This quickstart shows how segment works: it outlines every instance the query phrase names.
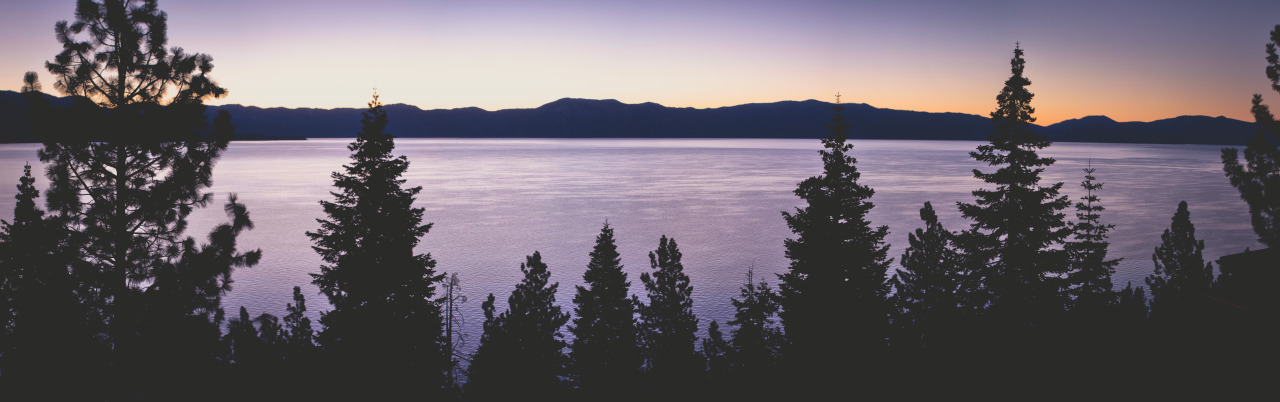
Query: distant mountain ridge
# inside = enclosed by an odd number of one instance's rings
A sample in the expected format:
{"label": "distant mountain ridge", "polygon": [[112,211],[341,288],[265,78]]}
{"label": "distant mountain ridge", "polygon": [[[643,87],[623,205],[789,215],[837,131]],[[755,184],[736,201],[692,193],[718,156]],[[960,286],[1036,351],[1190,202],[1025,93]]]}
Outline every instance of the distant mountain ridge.
{"label": "distant mountain ridge", "polygon": [[[748,104],[704,109],[667,107],[654,103],[626,104],[613,99],[599,100],[563,98],[536,108],[488,111],[476,107],[426,110],[403,104],[386,105],[389,118],[388,132],[404,138],[823,138],[832,114],[831,103],[814,100]],[[1054,141],[1138,143],[1244,145],[1254,134],[1254,123],[1221,117],[1183,116],[1150,122],[1117,122],[1105,116],[1090,116],[1037,128],[1037,132]],[[844,115],[850,123],[852,138],[875,139],[983,140],[992,130],[989,117],[958,113],[937,113],[883,109],[864,104],[844,104]],[[353,138],[358,131],[363,108],[265,108],[237,105],[209,106],[207,114],[212,117],[219,109],[230,112],[238,133],[256,133],[257,137]],[[19,93],[0,90],[0,142],[30,141],[30,126],[24,119],[26,104]]]}

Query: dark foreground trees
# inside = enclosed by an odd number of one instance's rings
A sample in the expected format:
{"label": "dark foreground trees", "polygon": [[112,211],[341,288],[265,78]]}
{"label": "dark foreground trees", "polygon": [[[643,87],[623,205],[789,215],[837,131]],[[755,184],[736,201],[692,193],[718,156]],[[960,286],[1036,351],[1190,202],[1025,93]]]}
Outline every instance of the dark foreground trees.
{"label": "dark foreground trees", "polygon": [[83,367],[87,355],[96,351],[91,336],[91,328],[81,312],[81,303],[75,293],[77,286],[71,268],[74,264],[74,250],[66,249],[68,235],[56,219],[47,216],[37,205],[39,194],[28,164],[19,182],[13,222],[0,221],[0,374],[0,388],[12,397],[20,399],[34,398],[77,399],[93,393],[57,386],[64,378],[83,379],[93,374],[89,367]]}
{"label": "dark foreground trees", "polygon": [[973,224],[960,236],[958,244],[981,283],[987,317],[999,326],[998,335],[1012,340],[1028,341],[1026,332],[1060,316],[1066,305],[1064,274],[1068,271],[1067,254],[1060,247],[1071,233],[1062,211],[1070,205],[1067,196],[1059,194],[1062,182],[1046,186],[1040,185],[1040,174],[1056,160],[1038,155],[1037,151],[1050,146],[1050,141],[1034,132],[1032,126],[1034,109],[1031,105],[1033,94],[1026,88],[1032,83],[1024,76],[1025,62],[1021,47],[1015,47],[1011,65],[1012,74],[997,97],[997,109],[990,114],[994,128],[988,142],[969,154],[976,160],[997,168],[992,173],[974,169],[974,177],[994,187],[975,190],[975,203],[958,203],[961,214]]}
{"label": "dark foreground trees", "polygon": [[1116,294],[1113,289],[1112,276],[1121,259],[1108,259],[1108,234],[1115,225],[1102,223],[1101,214],[1105,209],[1100,202],[1100,197],[1095,192],[1102,188],[1103,183],[1097,182],[1093,174],[1096,170],[1091,165],[1084,169],[1085,179],[1080,186],[1087,192],[1076,204],[1076,221],[1071,225],[1072,239],[1063,246],[1068,255],[1070,265],[1067,277],[1071,302],[1071,308],[1075,314],[1095,315],[1107,313],[1116,302]]}
{"label": "dark foreground trees", "polygon": [[748,398],[775,395],[777,390],[774,385],[778,379],[785,338],[777,319],[780,307],[778,295],[766,280],[755,282],[754,269],[748,269],[746,281],[740,289],[739,296],[730,300],[735,309],[734,319],[727,323],[733,327],[730,347],[727,351],[727,359],[730,365],[729,372],[730,388],[735,397]]}
{"label": "dark foreground trees", "polygon": [[1195,229],[1191,222],[1187,202],[1181,201],[1173,217],[1170,228],[1165,230],[1161,237],[1162,243],[1156,247],[1152,259],[1154,266],[1154,273],[1145,279],[1151,291],[1151,311],[1152,319],[1157,322],[1171,320],[1182,321],[1193,315],[1206,315],[1207,297],[1214,281],[1212,264],[1205,262],[1203,257],[1204,241],[1195,238]]}
{"label": "dark foreground trees", "polygon": [[845,381],[868,381],[865,377],[845,378],[852,372],[880,372],[877,361],[883,349],[887,325],[887,284],[884,276],[888,268],[887,246],[883,241],[889,230],[886,226],[873,227],[866,217],[873,205],[869,200],[874,191],[858,182],[860,174],[856,166],[856,159],[849,155],[852,145],[847,142],[849,125],[845,123],[837,98],[833,120],[827,127],[832,133],[822,143],[823,174],[803,180],[794,192],[808,204],[783,215],[796,238],[785,240],[786,254],[791,262],[788,271],[780,277],[781,317],[789,342],[787,356],[791,368],[801,378],[821,384],[830,384],[835,377]]}
{"label": "dark foreground trees", "polygon": [[[1267,105],[1263,104],[1262,94],[1254,94],[1251,111],[1258,127],[1255,137],[1246,145],[1244,163],[1240,162],[1238,150],[1231,148],[1221,150],[1224,170],[1232,185],[1238,189],[1241,197],[1248,205],[1254,230],[1260,242],[1270,247],[1280,246],[1280,184],[1280,150],[1276,147],[1280,139],[1280,126]],[[1270,34],[1270,42],[1266,44],[1267,61],[1266,74],[1274,90],[1280,93],[1280,53],[1276,50],[1280,43],[1280,24]]]}
{"label": "dark foreground trees", "polygon": [[326,351],[334,374],[339,376],[335,385],[339,392],[357,392],[365,397],[388,398],[403,395],[437,395],[443,390],[446,370],[451,361],[444,348],[442,307],[436,298],[436,288],[444,276],[435,270],[435,262],[429,254],[415,254],[415,247],[432,225],[422,223],[424,209],[411,207],[421,187],[404,188],[401,176],[409,166],[408,158],[391,156],[395,145],[391,134],[386,133],[387,116],[376,92],[363,115],[361,129],[355,141],[349,145],[351,162],[332,175],[336,189],[333,201],[321,201],[327,219],[319,219],[320,228],[308,234],[325,263],[312,280],[328,298],[334,309],[322,314],[319,341]]}
{"label": "dark foreground trees", "polygon": [[569,321],[569,315],[563,312],[554,299],[559,283],[549,283],[550,271],[536,250],[520,267],[525,276],[507,299],[508,309],[496,316],[493,294],[482,305],[485,315],[484,333],[479,347],[469,366],[466,394],[468,400],[510,400],[522,398],[541,399],[561,397],[566,390],[560,379],[566,374],[566,357],[563,351],[566,345],[559,330]]}
{"label": "dark foreground trees", "polygon": [[635,302],[639,315],[639,339],[645,361],[645,380],[647,387],[654,398],[673,397],[678,398],[685,397],[698,385],[697,381],[704,369],[701,357],[695,351],[697,325],[698,321],[693,311],[692,287],[683,267],[681,253],[675,240],[662,235],[657,249],[649,254],[652,272],[641,273],[641,281],[646,291],[648,303],[643,303],[637,298]]}
{"label": "dark foreground trees", "polygon": [[909,244],[900,260],[902,266],[891,279],[894,293],[890,300],[892,304],[891,317],[894,330],[892,341],[895,354],[906,356],[943,353],[956,346],[961,324],[966,320],[973,320],[978,307],[973,305],[973,286],[954,243],[954,235],[943,227],[930,203],[926,202],[919,212],[925,226],[908,235]]}
{"label": "dark foreground trees", "polygon": [[630,398],[636,395],[641,364],[633,302],[628,296],[629,283],[623,271],[612,228],[605,222],[590,254],[590,261],[583,275],[585,285],[577,286],[574,298],[575,312],[571,331],[574,337],[569,354],[574,385],[588,398]]}
{"label": "dark foreground trees", "polygon": [[[185,235],[187,215],[214,200],[205,190],[211,183],[212,169],[231,135],[230,117],[220,114],[210,131],[202,102],[226,92],[209,78],[213,58],[167,46],[167,17],[153,1],[78,1],[74,22],[58,21],[54,31],[64,50],[45,66],[57,79],[53,87],[76,98],[74,106],[57,110],[40,101],[32,104],[33,129],[45,143],[38,156],[47,164],[49,217],[64,229],[63,252],[75,261],[61,268],[72,274],[80,321],[91,324],[87,337],[93,343],[92,352],[79,354],[79,367],[96,373],[82,389],[107,398],[180,399],[213,371],[210,357],[218,345],[221,295],[230,288],[232,270],[255,264],[260,253],[237,251],[236,237],[252,226],[247,210],[233,198],[225,206],[231,222],[214,228],[203,243]],[[27,84],[33,92],[38,89],[33,80]]]}

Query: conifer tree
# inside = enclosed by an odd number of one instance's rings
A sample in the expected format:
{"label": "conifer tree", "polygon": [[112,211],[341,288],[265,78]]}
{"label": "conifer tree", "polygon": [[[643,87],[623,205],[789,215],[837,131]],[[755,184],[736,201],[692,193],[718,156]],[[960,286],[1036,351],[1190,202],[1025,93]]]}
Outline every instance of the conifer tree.
{"label": "conifer tree", "polygon": [[260,341],[264,346],[268,362],[277,363],[284,359],[285,345],[286,340],[284,330],[278,317],[268,313],[263,313],[253,319],[253,323],[256,324],[258,337]]}
{"label": "conifer tree", "polygon": [[[25,165],[23,175],[19,180],[17,199],[14,210],[14,223],[0,220],[0,261],[0,363],[7,363],[15,348],[13,336],[20,322],[26,302],[25,297],[33,293],[39,283],[31,283],[34,276],[45,270],[52,271],[55,267],[48,266],[56,252],[54,247],[59,239],[51,236],[53,227],[45,220],[44,212],[35,204],[40,192],[35,188],[30,165]],[[9,364],[0,364],[0,373],[13,372]]]}
{"label": "conifer tree", "polygon": [[895,349],[908,353],[939,348],[957,334],[954,331],[959,321],[965,318],[971,318],[974,308],[967,299],[972,296],[962,262],[955,248],[953,235],[942,226],[930,202],[925,202],[919,213],[926,226],[908,235],[909,246],[904,252],[900,260],[902,266],[890,280],[895,292],[891,297],[893,326],[898,332],[894,337]]}
{"label": "conifer tree", "polygon": [[211,183],[213,165],[226,147],[233,130],[226,115],[214,120],[211,136],[202,135],[208,128],[202,101],[226,94],[209,76],[213,68],[212,57],[167,46],[167,17],[154,0],[78,0],[74,22],[58,21],[54,30],[63,50],[44,66],[57,78],[53,87],[77,100],[65,113],[41,107],[36,114],[51,113],[58,115],[33,118],[33,128],[45,142],[38,155],[48,166],[48,209],[74,237],[76,258],[85,262],[75,276],[84,307],[98,325],[92,338],[98,341],[104,360],[94,364],[109,369],[101,378],[106,398],[173,399],[176,393],[194,386],[209,368],[209,356],[217,346],[221,296],[229,289],[233,269],[255,265],[259,252],[237,252],[234,239],[250,226],[247,211],[233,200],[226,205],[233,222],[214,229],[205,245],[185,236],[187,215],[213,200],[205,190]]}
{"label": "conifer tree", "polygon": [[[275,365],[270,368],[273,372],[261,375],[270,380],[258,384],[272,391],[261,397],[265,399],[292,399],[296,400],[323,399],[327,396],[331,396],[327,387],[311,387],[303,385],[318,378],[323,378],[322,355],[315,343],[315,333],[311,320],[306,314],[307,308],[305,298],[299,286],[293,286],[292,303],[286,303],[286,315],[277,324],[271,323],[275,318],[268,314],[261,314],[257,320],[260,336],[264,343],[271,343],[267,340],[275,339],[272,352],[276,354],[273,358]],[[249,379],[240,381],[252,383],[258,379]]]}
{"label": "conifer tree", "polygon": [[780,276],[781,317],[791,350],[787,354],[797,368],[809,370],[877,370],[871,356],[883,349],[887,325],[887,283],[884,277],[890,261],[887,257],[888,245],[883,242],[888,230],[887,226],[872,227],[866,216],[874,205],[869,201],[875,191],[857,182],[861,174],[856,167],[856,159],[849,155],[852,145],[847,142],[849,126],[841,115],[842,108],[837,97],[832,123],[826,127],[832,132],[822,143],[823,174],[803,180],[794,192],[808,204],[782,216],[797,238],[785,240],[786,255],[790,260],[789,270]]}
{"label": "conifer tree", "polygon": [[988,138],[989,144],[980,145],[970,156],[976,160],[998,168],[989,174],[974,168],[974,177],[996,188],[974,190],[975,203],[958,203],[961,214],[972,222],[971,228],[962,234],[958,243],[973,271],[980,279],[985,306],[996,322],[1024,329],[1034,327],[1036,321],[1050,320],[1064,309],[1066,302],[1064,276],[1068,267],[1066,254],[1060,247],[1070,234],[1062,211],[1070,205],[1068,198],[1059,194],[1062,182],[1046,186],[1040,185],[1040,174],[1056,160],[1040,156],[1036,152],[1049,146],[1051,141],[1033,132],[1034,110],[1030,103],[1034,95],[1025,88],[1032,83],[1023,75],[1025,67],[1022,48],[1015,47],[1011,65],[1012,74],[997,97],[998,108],[991,113],[993,132]]}
{"label": "conifer tree", "polygon": [[429,395],[441,392],[449,360],[444,347],[442,308],[436,297],[436,287],[443,278],[430,254],[415,254],[415,247],[432,225],[422,223],[424,209],[411,207],[421,187],[404,188],[401,176],[410,164],[405,156],[393,157],[394,137],[384,131],[388,121],[386,113],[375,92],[361,121],[362,127],[355,141],[350,144],[351,162],[332,175],[337,191],[331,193],[334,201],[320,201],[327,218],[318,220],[321,228],[307,234],[325,263],[318,274],[312,274],[313,281],[328,298],[334,309],[321,314],[323,330],[319,335],[320,342],[336,365],[336,370],[353,379],[362,389],[391,395]]}
{"label": "conifer tree", "polygon": [[225,339],[233,364],[241,369],[248,368],[252,371],[258,371],[266,358],[266,346],[259,335],[258,330],[245,307],[241,306],[237,317],[228,320],[228,329]]}
{"label": "conifer tree", "polygon": [[482,325],[482,333],[479,346],[471,358],[467,369],[468,379],[464,386],[466,399],[475,401],[498,400],[508,397],[511,389],[506,387],[501,381],[517,374],[506,365],[506,359],[511,359],[515,354],[514,346],[517,342],[511,339],[505,328],[501,325],[496,314],[496,298],[491,292],[481,306],[485,319]]}
{"label": "conifer tree", "polygon": [[730,353],[733,374],[737,380],[736,390],[747,391],[748,395],[776,385],[769,381],[774,379],[785,341],[781,329],[776,320],[779,310],[779,297],[765,280],[755,282],[753,269],[748,269],[747,281],[743,285],[737,298],[732,298],[731,302],[735,309],[734,319],[727,323],[735,328],[731,331],[732,337]]}
{"label": "conifer tree", "polygon": [[19,92],[26,93],[41,92],[42,86],[39,81],[38,74],[33,71],[24,72],[23,85]]}
{"label": "conifer tree", "polygon": [[571,329],[574,338],[569,355],[572,369],[571,373],[576,386],[592,398],[633,395],[637,390],[637,379],[641,365],[633,302],[628,296],[629,283],[623,271],[612,228],[606,222],[596,240],[584,278],[584,285],[577,286],[574,299],[575,315]]}
{"label": "conifer tree", "polygon": [[1214,283],[1212,263],[1206,263],[1203,258],[1204,241],[1195,238],[1195,229],[1190,219],[1187,202],[1181,201],[1172,219],[1171,227],[1165,230],[1161,237],[1162,243],[1156,247],[1152,257],[1155,272],[1145,279],[1151,293],[1151,314],[1153,320],[1178,320],[1195,313],[1198,308],[1203,305],[1205,296]]}
{"label": "conifer tree", "polygon": [[1102,341],[1112,345],[1110,351],[1123,352],[1130,347],[1139,347],[1146,342],[1142,339],[1143,331],[1147,324],[1149,315],[1148,301],[1145,289],[1141,286],[1134,287],[1131,283],[1127,283],[1125,288],[1116,292],[1115,308],[1108,318],[1113,320],[1107,333],[1102,334]]}
{"label": "conifer tree", "polygon": [[494,299],[492,294],[482,305],[486,318],[481,344],[470,366],[466,397],[472,400],[510,400],[520,398],[546,399],[556,397],[561,390],[560,376],[564,374],[566,356],[562,353],[565,346],[560,330],[570,319],[554,301],[558,283],[549,283],[550,272],[537,251],[520,266],[525,277],[508,298],[508,310],[494,317]]}
{"label": "conifer tree", "polygon": [[1115,227],[1111,224],[1101,224],[1100,212],[1106,209],[1099,204],[1100,200],[1095,191],[1102,189],[1103,183],[1098,183],[1093,175],[1096,170],[1091,165],[1084,169],[1086,179],[1080,184],[1087,194],[1075,204],[1077,221],[1071,225],[1073,239],[1065,244],[1064,248],[1068,252],[1071,266],[1068,273],[1069,291],[1073,299],[1073,308],[1086,315],[1100,314],[1114,303],[1116,295],[1113,290],[1112,275],[1121,259],[1107,259],[1108,243],[1108,232]]}
{"label": "conifer tree", "polygon": [[57,386],[66,382],[84,381],[87,372],[87,362],[82,355],[91,351],[90,334],[71,273],[75,266],[74,249],[68,249],[70,236],[54,218],[46,215],[37,205],[38,193],[30,165],[26,165],[18,186],[13,222],[0,220],[0,386],[9,396],[19,399],[77,399],[86,397],[81,391]]}
{"label": "conifer tree", "polygon": [[648,296],[648,304],[635,300],[640,319],[639,331],[643,354],[646,359],[647,379],[658,395],[681,397],[678,392],[688,390],[703,369],[700,356],[695,351],[697,319],[693,311],[692,287],[681,263],[682,255],[674,239],[668,239],[665,235],[660,238],[658,249],[649,254],[653,274],[644,271],[640,277]]}
{"label": "conifer tree", "polygon": [[454,392],[460,392],[461,379],[465,375],[463,367],[459,363],[459,359],[466,358],[459,350],[465,345],[465,336],[460,329],[463,319],[459,304],[467,302],[467,296],[461,293],[461,283],[456,272],[448,275],[444,283],[443,295],[440,300],[444,309],[446,354],[450,359],[448,374],[445,382],[451,387]]}
{"label": "conifer tree", "polygon": [[1238,316],[1228,313],[1222,305],[1210,298],[1210,293],[1215,286],[1212,264],[1203,260],[1204,241],[1195,238],[1195,231],[1186,202],[1182,201],[1173,216],[1171,226],[1163,232],[1160,245],[1156,247],[1152,257],[1154,272],[1145,279],[1151,294],[1149,327],[1142,342],[1148,346],[1153,375],[1163,378],[1203,379],[1216,381],[1227,381],[1222,376],[1233,379],[1255,374],[1253,369],[1241,370],[1245,367],[1258,367],[1261,362],[1248,364],[1245,355],[1266,356],[1271,340],[1259,340],[1256,335],[1275,332],[1262,329],[1268,326],[1237,325],[1248,322],[1227,320]]}
{"label": "conifer tree", "polygon": [[[1234,147],[1221,150],[1224,170],[1232,186],[1236,187],[1249,208],[1253,228],[1260,242],[1270,247],[1280,246],[1280,148],[1276,147],[1280,139],[1280,126],[1267,105],[1262,104],[1262,94],[1254,94],[1251,111],[1257,125],[1257,132],[1244,151],[1245,163],[1240,163],[1238,151]],[[1276,25],[1270,34],[1270,41],[1266,46],[1267,59],[1266,75],[1272,81],[1272,89],[1280,93],[1280,53],[1276,50],[1280,43],[1280,25]]]}
{"label": "conifer tree", "polygon": [[724,339],[718,322],[713,320],[708,327],[708,338],[702,339],[702,353],[706,362],[708,383],[712,392],[723,390],[727,384],[730,374],[730,359],[728,355],[732,352],[732,348]]}
{"label": "conifer tree", "polygon": [[283,332],[286,343],[293,349],[298,349],[305,350],[314,347],[314,331],[310,319],[305,314],[307,309],[305,299],[298,286],[293,287],[293,303],[287,304],[286,307],[287,314],[284,319],[284,325]]}

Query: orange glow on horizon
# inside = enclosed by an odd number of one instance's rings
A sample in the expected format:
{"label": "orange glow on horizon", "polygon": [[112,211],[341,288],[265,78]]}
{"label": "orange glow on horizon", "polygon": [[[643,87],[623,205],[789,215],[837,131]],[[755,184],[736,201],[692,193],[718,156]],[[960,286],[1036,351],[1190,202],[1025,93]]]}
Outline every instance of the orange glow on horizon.
{"label": "orange glow on horizon", "polygon": [[[1279,98],[1264,76],[1264,45],[1280,11],[1280,1],[1248,8],[1207,5],[1155,8],[1088,0],[1066,5],[1046,2],[1010,10],[997,4],[973,4],[896,2],[880,4],[814,0],[763,2],[684,2],[657,0],[643,4],[551,1],[537,4],[507,0],[487,2],[390,1],[326,2],[326,7],[305,7],[291,1],[267,2],[226,0],[218,7],[166,0],[159,5],[169,16],[169,44],[213,56],[217,67],[211,75],[230,94],[209,104],[238,104],[263,107],[312,108],[363,107],[374,84],[380,87],[386,104],[403,103],[426,109],[477,107],[489,110],[536,107],[564,97],[658,103],[670,107],[714,108],[786,100],[831,100],[838,90],[846,101],[890,109],[987,115],[995,106],[995,97],[1007,76],[1013,43],[1023,43],[1038,125],[1103,114],[1117,121],[1150,121],[1186,115],[1224,116],[1251,122],[1249,99],[1260,92],[1273,107]],[[18,90],[25,71],[38,71],[46,91],[52,92],[53,79],[42,66],[60,50],[51,29],[55,21],[74,19],[73,0],[18,2],[0,17],[0,90]]]}

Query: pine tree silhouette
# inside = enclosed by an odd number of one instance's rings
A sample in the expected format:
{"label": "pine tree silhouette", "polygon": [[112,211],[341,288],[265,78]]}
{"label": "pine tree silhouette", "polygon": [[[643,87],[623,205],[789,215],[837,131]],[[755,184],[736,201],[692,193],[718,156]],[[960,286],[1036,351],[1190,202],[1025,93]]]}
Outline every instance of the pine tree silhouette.
{"label": "pine tree silhouette", "polygon": [[704,370],[701,357],[695,350],[697,325],[698,321],[693,311],[692,287],[681,263],[682,255],[675,240],[662,235],[657,249],[649,254],[653,274],[644,271],[640,277],[648,297],[648,304],[644,304],[636,297],[635,302],[639,315],[639,333],[647,368],[646,379],[655,397],[687,397]]}
{"label": "pine tree silhouette", "polygon": [[725,394],[730,384],[731,375],[730,370],[731,365],[729,354],[733,352],[731,346],[724,339],[718,322],[713,320],[708,327],[708,337],[702,340],[702,353],[706,363],[707,373],[708,389],[711,394]]}
{"label": "pine tree silhouette", "polygon": [[[884,277],[890,261],[886,256],[889,248],[883,241],[888,232],[887,226],[873,227],[865,217],[874,205],[869,200],[875,191],[857,182],[861,174],[856,167],[856,159],[849,155],[852,145],[847,142],[849,126],[840,113],[843,109],[837,97],[832,123],[826,127],[832,132],[823,142],[824,149],[820,151],[824,167],[823,174],[803,180],[794,192],[808,204],[792,213],[782,212],[786,222],[797,238],[785,240],[786,254],[791,261],[788,271],[780,276],[781,317],[790,345],[787,354],[796,375],[819,384],[833,384],[830,380],[819,378],[820,374],[842,379],[851,371],[880,372],[874,361],[885,345],[888,285]],[[866,376],[856,376],[870,383]]]}
{"label": "pine tree silhouette", "polygon": [[1071,266],[1068,275],[1069,291],[1073,299],[1073,307],[1079,314],[1094,315],[1104,314],[1114,303],[1116,295],[1113,290],[1112,277],[1118,264],[1122,259],[1107,259],[1108,243],[1107,238],[1114,225],[1101,223],[1101,212],[1105,210],[1100,204],[1100,199],[1095,192],[1101,189],[1103,184],[1095,181],[1093,174],[1096,170],[1091,165],[1084,169],[1086,179],[1080,184],[1087,194],[1076,203],[1076,213],[1077,221],[1072,224],[1073,239],[1065,244],[1064,248],[1068,252]]}
{"label": "pine tree silhouette", "polygon": [[[1275,196],[1280,193],[1280,148],[1276,147],[1280,139],[1280,126],[1267,105],[1263,104],[1262,94],[1254,94],[1251,111],[1258,126],[1256,136],[1248,143],[1244,152],[1245,164],[1240,163],[1238,151],[1234,147],[1221,150],[1224,170],[1232,186],[1236,187],[1248,205],[1254,230],[1260,242],[1270,247],[1280,246],[1280,197]],[[1270,41],[1266,46],[1267,59],[1266,75],[1272,81],[1272,89],[1280,93],[1280,53],[1276,50],[1280,43],[1280,24],[1270,34]]]}
{"label": "pine tree silhouette", "polygon": [[471,400],[511,400],[519,398],[544,399],[558,397],[563,391],[560,379],[565,373],[566,357],[562,351],[566,345],[559,330],[569,321],[569,314],[563,313],[554,300],[559,283],[549,283],[550,271],[536,250],[520,267],[525,276],[508,298],[508,310],[494,317],[494,299],[492,295],[482,305],[486,318],[481,344],[469,369],[469,380],[466,385],[467,398]]}
{"label": "pine tree silhouette", "polygon": [[735,397],[746,397],[770,395],[777,391],[778,385],[775,381],[778,377],[779,364],[785,339],[777,319],[780,307],[778,295],[765,280],[755,282],[754,269],[748,269],[746,281],[740,289],[739,296],[730,300],[735,309],[734,319],[727,323],[735,327],[732,331],[731,348],[728,352],[732,367],[733,384],[732,389],[739,394]]}
{"label": "pine tree silhouette", "polygon": [[632,398],[638,390],[637,381],[641,364],[633,303],[627,294],[630,284],[622,267],[611,227],[606,222],[596,240],[584,278],[584,285],[577,286],[574,300],[575,312],[571,331],[574,337],[570,352],[571,372],[575,386],[589,398]]}
{"label": "pine tree silhouette", "polygon": [[404,188],[402,176],[410,162],[403,156],[393,158],[394,137],[384,131],[389,120],[376,92],[363,115],[361,129],[355,141],[349,145],[351,162],[332,175],[337,191],[332,192],[335,201],[320,201],[327,218],[318,220],[321,228],[307,234],[315,243],[314,248],[325,262],[318,274],[312,274],[313,281],[328,298],[334,309],[321,314],[322,331],[318,336],[348,392],[369,392],[365,397],[398,397],[402,395],[433,395],[443,392],[445,375],[451,360],[445,351],[442,308],[436,294],[436,288],[443,278],[430,254],[414,254],[414,248],[432,226],[421,222],[424,209],[411,207],[421,187]]}
{"label": "pine tree silhouette", "polygon": [[988,312],[994,320],[1012,328],[1034,328],[1036,321],[1050,320],[1064,309],[1066,301],[1064,275],[1067,269],[1067,255],[1060,247],[1071,233],[1062,211],[1070,205],[1067,197],[1059,194],[1062,182],[1046,186],[1039,185],[1040,174],[1056,160],[1038,156],[1037,151],[1050,146],[1050,141],[1036,134],[1032,128],[1034,108],[1030,104],[1033,94],[1025,88],[1032,83],[1023,76],[1025,62],[1021,47],[1015,47],[1011,67],[1012,74],[997,97],[998,107],[991,114],[994,129],[988,144],[981,145],[970,155],[976,160],[999,168],[988,174],[974,168],[974,177],[996,188],[974,190],[975,203],[958,203],[961,214],[973,222],[970,230],[962,233],[957,243],[981,281]]}
{"label": "pine tree silhouette", "polygon": [[1184,320],[1204,305],[1204,300],[1214,282],[1212,263],[1206,263],[1203,257],[1204,241],[1195,238],[1195,229],[1190,219],[1187,202],[1181,201],[1172,219],[1171,227],[1165,230],[1161,237],[1162,243],[1156,247],[1152,257],[1155,272],[1145,279],[1151,292],[1151,314],[1153,319],[1166,320]]}
{"label": "pine tree silhouette", "polygon": [[904,356],[910,356],[920,352],[933,352],[937,349],[947,349],[959,334],[958,330],[961,320],[972,319],[977,307],[972,304],[973,290],[959,254],[955,248],[953,235],[942,226],[930,202],[925,202],[919,214],[925,225],[908,236],[909,245],[900,259],[902,267],[890,279],[895,292],[890,299],[893,305],[892,315],[894,327],[898,332],[893,338],[895,351]]}
{"label": "pine tree silhouette", "polygon": [[65,382],[87,382],[90,376],[100,374],[91,370],[93,362],[88,355],[94,351],[91,334],[72,273],[80,265],[76,260],[70,233],[52,216],[48,216],[36,205],[39,195],[30,165],[26,165],[18,186],[13,222],[0,220],[0,375],[0,387],[8,395],[17,399],[78,399],[91,397],[87,390],[61,386]]}
{"label": "pine tree silhouette", "polygon": [[98,340],[99,361],[88,366],[100,367],[101,384],[85,386],[106,399],[180,400],[187,390],[200,386],[214,370],[210,357],[219,346],[220,296],[230,288],[232,270],[254,265],[261,253],[236,251],[235,238],[250,226],[245,207],[232,199],[226,206],[233,222],[216,227],[209,235],[209,244],[200,244],[185,234],[187,215],[213,201],[207,192],[214,164],[226,147],[232,131],[229,116],[214,120],[211,136],[201,136],[208,128],[202,101],[223,96],[227,92],[211,79],[212,57],[167,46],[167,17],[154,0],[77,1],[74,22],[58,21],[54,30],[63,50],[44,66],[57,78],[52,87],[76,98],[71,108],[54,113],[40,105],[34,108],[33,128],[45,143],[38,155],[48,166],[47,206],[73,237],[75,257],[86,264],[74,275],[90,321],[98,325],[91,339]]}

